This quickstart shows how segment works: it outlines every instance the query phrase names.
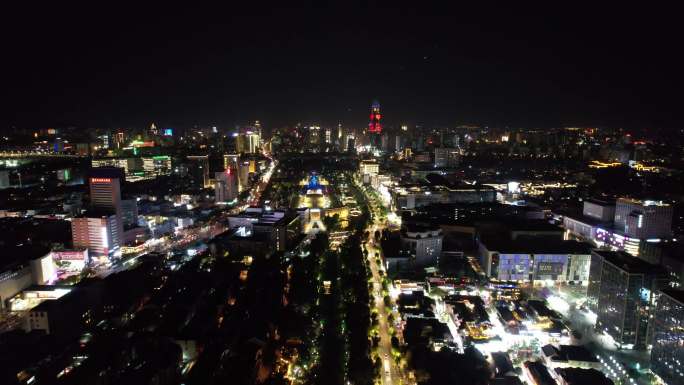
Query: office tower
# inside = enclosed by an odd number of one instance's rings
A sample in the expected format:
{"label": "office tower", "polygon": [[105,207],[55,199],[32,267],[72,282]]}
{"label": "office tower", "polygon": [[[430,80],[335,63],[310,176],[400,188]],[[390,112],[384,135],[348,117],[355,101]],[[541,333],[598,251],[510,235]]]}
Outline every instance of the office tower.
{"label": "office tower", "polygon": [[325,143],[327,144],[331,144],[332,142],[332,131],[329,127],[325,129]]}
{"label": "office tower", "polygon": [[246,134],[247,136],[248,153],[255,153],[259,152],[261,144],[261,137],[259,133],[253,132],[249,132]]}
{"label": "office tower", "polygon": [[255,153],[259,152],[260,148],[260,133],[252,131],[246,131],[248,132],[238,134],[235,141],[235,149],[237,154],[244,153]]}
{"label": "office tower", "polygon": [[460,141],[460,136],[459,134],[455,134],[453,137],[453,147],[459,149],[461,144]]}
{"label": "office tower", "polygon": [[110,167],[102,167],[100,168],[95,168],[91,170],[89,182],[91,207],[97,209],[108,210],[118,215],[121,215],[121,181],[123,178],[123,169]]}
{"label": "office tower", "polygon": [[122,221],[125,228],[133,227],[137,226],[138,220],[138,214],[137,199],[125,199],[121,200],[122,214]]}
{"label": "office tower", "polygon": [[9,171],[7,170],[0,170],[0,189],[8,188],[11,187],[9,176]]}
{"label": "office tower", "polygon": [[121,245],[122,233],[119,226],[120,218],[115,214],[100,210],[87,212],[83,217],[74,218],[71,223],[73,246],[76,248],[87,248],[90,255],[98,257],[106,257],[111,258],[115,256]]}
{"label": "office tower", "polygon": [[187,156],[189,176],[191,177],[193,185],[200,188],[206,188],[210,187],[209,159],[208,155],[199,155],[195,156]]}
{"label": "office tower", "polygon": [[236,153],[240,154],[245,153],[247,152],[246,148],[247,148],[245,135],[240,133],[236,133],[235,135],[234,133],[234,144],[235,148],[234,149]]}
{"label": "office tower", "polygon": [[384,132],[381,136],[381,144],[380,149],[384,152],[389,152],[393,150],[393,148],[389,147],[395,143],[390,143],[390,136],[388,132]]}
{"label": "office tower", "polygon": [[308,138],[309,144],[316,145],[320,143],[321,130],[321,126],[309,126],[308,129]]}
{"label": "office tower", "polygon": [[435,148],[435,155],[434,166],[438,168],[451,167],[457,167],[459,159],[459,154],[457,149],[453,148],[445,148]]}
{"label": "office tower", "polygon": [[660,201],[646,200],[638,200],[626,198],[619,198],[616,203],[615,212],[615,227],[619,230],[623,231],[625,236],[632,238],[645,239],[653,239],[668,238],[672,236],[671,224],[672,226],[673,209],[672,205]]}
{"label": "office tower", "polygon": [[108,149],[110,148],[110,144],[109,135],[107,134],[102,134],[104,135],[100,135],[96,138],[98,138],[103,149]]}
{"label": "office tower", "polygon": [[621,251],[593,250],[591,257],[589,283],[587,296],[589,308],[597,314],[596,329],[610,335],[617,345],[623,348],[643,348],[648,344],[652,331],[652,323],[653,311],[658,290],[668,287],[669,279],[667,272],[661,267],[646,262]]}
{"label": "office tower", "polygon": [[371,106],[370,120],[368,130],[370,137],[371,146],[375,148],[381,148],[381,141],[382,125],[380,122],[381,118],[380,109],[380,104],[376,99]]}
{"label": "office tower", "polygon": [[94,168],[101,168],[106,167],[123,169],[125,175],[129,181],[133,181],[145,179],[145,167],[144,158],[133,157],[125,158],[109,157],[111,158],[91,159],[91,166]]}
{"label": "office tower", "polygon": [[126,138],[126,133],[122,131],[118,131],[114,136],[114,143],[116,147],[117,148],[121,148],[125,146]]}
{"label": "office tower", "polygon": [[238,165],[239,159],[239,155],[237,154],[224,154],[223,158],[223,162],[224,170],[228,170],[230,168],[236,169]]}
{"label": "office tower", "polygon": [[145,157],[142,158],[143,162],[143,170],[146,177],[151,178],[163,175],[170,175],[172,170],[171,157],[164,155],[159,156]]}
{"label": "office tower", "polygon": [[240,161],[237,169],[238,175],[239,191],[243,191],[248,188],[249,180],[249,173],[250,161]]}
{"label": "office tower", "polygon": [[355,136],[351,134],[347,135],[345,151],[350,152],[354,152],[355,150]]}
{"label": "office tower", "polygon": [[230,168],[223,172],[215,173],[215,203],[224,202],[230,202],[237,198],[238,192],[238,182],[236,173],[234,169]]}
{"label": "office tower", "polygon": [[651,356],[651,371],[666,383],[670,385],[684,385],[684,369],[681,365],[684,361],[684,291],[667,289],[661,292],[655,312]]}
{"label": "office tower", "polygon": [[362,160],[359,165],[359,173],[362,175],[368,174],[371,175],[377,175],[379,172],[379,165],[376,161],[372,160]]}
{"label": "office tower", "polygon": [[[124,179],[124,170],[120,168],[110,167],[91,168],[89,181],[90,193],[90,210],[81,218],[75,218],[74,221],[78,220],[76,228],[72,220],[72,235],[75,247],[87,247],[96,255],[105,255],[110,256],[119,249],[123,235],[124,225],[124,214],[121,195],[121,183]],[[99,230],[98,234],[92,233]]]}
{"label": "office tower", "polygon": [[380,109],[380,104],[376,99],[372,104],[371,109],[369,127],[369,132],[379,134],[382,132],[382,125],[380,122],[381,118]]}

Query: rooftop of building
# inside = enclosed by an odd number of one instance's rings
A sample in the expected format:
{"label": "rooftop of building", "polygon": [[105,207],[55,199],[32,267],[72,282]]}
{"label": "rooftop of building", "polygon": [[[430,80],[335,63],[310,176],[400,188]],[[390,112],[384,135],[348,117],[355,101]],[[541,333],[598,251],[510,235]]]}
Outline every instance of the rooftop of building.
{"label": "rooftop of building", "polygon": [[673,299],[682,304],[684,304],[684,290],[668,289],[663,289],[662,292]]}
{"label": "rooftop of building", "polygon": [[298,218],[298,211],[274,210],[264,210],[260,208],[250,208],[238,214],[230,215],[229,218],[238,218],[251,219],[255,225],[273,225],[281,222],[288,222]]}
{"label": "rooftop of building", "polygon": [[557,347],[549,344],[542,347],[542,352],[548,357],[555,361],[570,361],[593,362],[598,362],[598,360],[594,354],[584,346],[570,345],[560,345]]}
{"label": "rooftop of building", "polygon": [[26,244],[27,245],[13,246],[2,246],[2,257],[0,257],[0,272],[1,272],[23,265],[31,260],[45,256],[50,252],[50,248],[42,245]]}
{"label": "rooftop of building", "polygon": [[406,190],[413,193],[426,192],[471,191],[496,191],[494,187],[482,184],[477,184],[473,185],[464,183],[452,184],[445,180],[442,182],[435,181],[431,182],[425,181],[407,183],[403,183],[395,187],[399,190]]}
{"label": "rooftop of building", "polygon": [[568,384],[597,385],[612,385],[615,383],[608,378],[601,372],[595,369],[587,369],[570,367],[568,368],[554,368],[555,372]]}
{"label": "rooftop of building", "polygon": [[410,232],[413,233],[418,233],[431,232],[440,231],[440,227],[437,225],[426,224],[406,223],[402,228],[402,233]]}
{"label": "rooftop of building", "polygon": [[494,377],[496,378],[490,380],[489,383],[491,385],[523,385],[523,384],[518,376],[505,376],[503,377]]}
{"label": "rooftop of building", "polygon": [[262,242],[266,242],[270,241],[270,236],[268,233],[251,231],[245,229],[241,227],[228,230],[227,231],[218,235],[215,239],[217,242],[224,241],[243,241]]}
{"label": "rooftop of building", "polygon": [[66,304],[78,304],[82,306],[87,306],[85,299],[88,294],[87,292],[88,288],[86,287],[74,286],[72,290],[59,298],[52,300],[42,302],[31,310],[31,312],[58,312],[62,310]]}
{"label": "rooftop of building", "polygon": [[545,302],[541,300],[529,300],[527,303],[528,307],[534,311],[538,316],[542,317],[546,317],[554,319],[560,318],[560,315],[546,306]]}
{"label": "rooftop of building", "polygon": [[616,204],[630,204],[648,206],[670,206],[670,204],[661,200],[645,199],[638,199],[626,197],[622,197],[617,199]]}
{"label": "rooftop of building", "polygon": [[434,318],[428,318],[411,316],[406,318],[406,323],[404,335],[406,340],[413,344],[423,344],[427,343],[431,340],[435,341],[451,341],[451,334],[447,325]]}
{"label": "rooftop of building", "polygon": [[557,385],[556,381],[552,378],[547,368],[543,363],[535,361],[528,361],[523,364],[527,368],[537,385]]}
{"label": "rooftop of building", "polygon": [[108,217],[116,214],[113,210],[102,209],[100,208],[89,208],[87,211],[78,216],[78,218],[95,218]]}
{"label": "rooftop of building", "polygon": [[599,250],[593,250],[593,253],[602,257],[606,261],[619,268],[629,273],[658,273],[664,270],[662,267],[649,263],[639,258],[633,256],[623,251]]}
{"label": "rooftop of building", "polygon": [[120,182],[125,182],[125,173],[123,168],[105,166],[107,167],[94,167],[89,169],[86,175],[90,178],[110,178],[115,179],[119,178]]}
{"label": "rooftop of building", "polygon": [[563,229],[556,225],[551,223],[544,219],[533,219],[523,220],[511,218],[505,218],[502,222],[512,231],[533,231],[540,232],[538,231],[563,232]]}
{"label": "rooftop of building", "polygon": [[[461,295],[449,295],[444,298],[445,303],[454,307],[454,312],[459,314],[461,319],[467,322],[474,322],[478,323],[485,322],[489,322],[489,317],[481,297],[477,296]],[[465,306],[466,302],[473,304],[472,308]]]}
{"label": "rooftop of building", "polygon": [[565,214],[563,216],[571,219],[591,226],[595,226],[600,227],[606,230],[611,230],[614,226],[613,222],[609,221],[601,221],[595,218],[585,216],[580,212],[574,213]]}
{"label": "rooftop of building", "polygon": [[603,199],[597,198],[591,197],[593,198],[588,198],[583,201],[587,202],[603,206],[614,206],[615,204],[615,200],[613,199]]}
{"label": "rooftop of building", "polygon": [[496,372],[495,375],[500,376],[504,376],[508,374],[515,374],[513,365],[509,357],[508,353],[504,352],[492,352],[491,354],[492,360],[494,364],[494,368]]}
{"label": "rooftop of building", "polygon": [[524,237],[513,240],[504,239],[491,235],[481,238],[481,242],[489,251],[496,251],[503,254],[576,254],[589,255],[594,246],[588,243],[571,240],[561,240],[541,239]]}

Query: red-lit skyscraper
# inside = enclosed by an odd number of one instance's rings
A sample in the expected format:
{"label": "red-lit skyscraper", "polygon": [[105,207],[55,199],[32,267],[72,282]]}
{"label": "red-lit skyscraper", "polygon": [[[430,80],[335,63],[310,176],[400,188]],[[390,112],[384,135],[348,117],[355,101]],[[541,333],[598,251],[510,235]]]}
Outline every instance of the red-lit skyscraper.
{"label": "red-lit skyscraper", "polygon": [[371,109],[369,127],[369,132],[373,134],[380,134],[382,131],[382,126],[380,122],[381,118],[380,109],[380,105],[378,101],[374,100],[372,104]]}

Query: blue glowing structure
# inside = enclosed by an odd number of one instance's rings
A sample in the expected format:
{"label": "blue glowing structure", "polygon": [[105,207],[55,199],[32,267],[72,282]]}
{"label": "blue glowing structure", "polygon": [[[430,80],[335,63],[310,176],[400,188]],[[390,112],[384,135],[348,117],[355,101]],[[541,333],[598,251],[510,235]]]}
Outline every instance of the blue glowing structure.
{"label": "blue glowing structure", "polygon": [[316,190],[321,188],[320,184],[319,183],[319,178],[316,174],[312,174],[310,178],[307,187],[308,190]]}

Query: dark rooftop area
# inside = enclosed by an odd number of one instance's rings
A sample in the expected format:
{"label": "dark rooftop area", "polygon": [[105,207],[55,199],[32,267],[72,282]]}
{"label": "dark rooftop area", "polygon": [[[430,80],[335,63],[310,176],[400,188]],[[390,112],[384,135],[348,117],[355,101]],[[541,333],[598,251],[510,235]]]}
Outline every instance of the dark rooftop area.
{"label": "dark rooftop area", "polygon": [[643,260],[633,256],[623,251],[597,250],[593,250],[594,253],[604,258],[604,260],[609,262],[617,267],[630,273],[655,273],[664,272],[663,268],[653,264],[651,264]]}
{"label": "dark rooftop area", "polygon": [[666,289],[663,290],[664,295],[665,294],[677,301],[683,304],[684,304],[684,290]]}
{"label": "dark rooftop area", "polygon": [[614,385],[613,381],[608,378],[602,373],[595,369],[589,369],[577,368],[571,367],[573,368],[556,368],[555,370],[558,375],[563,378],[568,385]]}
{"label": "dark rooftop area", "polygon": [[588,243],[569,240],[567,241],[557,241],[545,239],[532,239],[528,238],[520,239],[514,241],[498,238],[491,236],[483,237],[482,242],[489,250],[493,250],[502,253],[549,253],[558,254],[562,253],[575,254],[589,254],[594,247]]}
{"label": "dark rooftop area", "polygon": [[44,256],[50,252],[50,247],[39,245],[23,245],[21,246],[7,246],[3,247],[0,259],[0,269],[4,269],[18,264],[25,263],[33,259]]}

